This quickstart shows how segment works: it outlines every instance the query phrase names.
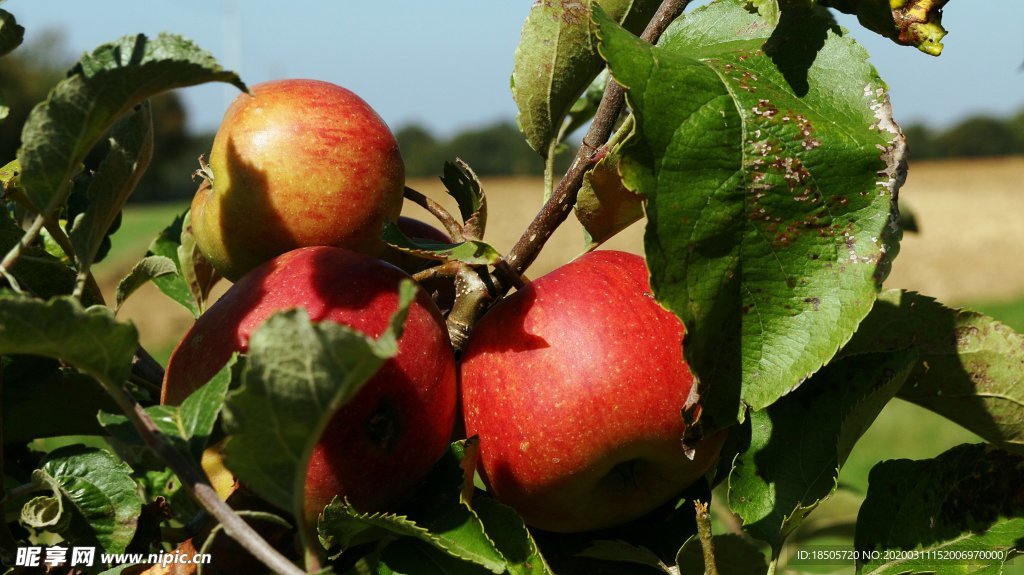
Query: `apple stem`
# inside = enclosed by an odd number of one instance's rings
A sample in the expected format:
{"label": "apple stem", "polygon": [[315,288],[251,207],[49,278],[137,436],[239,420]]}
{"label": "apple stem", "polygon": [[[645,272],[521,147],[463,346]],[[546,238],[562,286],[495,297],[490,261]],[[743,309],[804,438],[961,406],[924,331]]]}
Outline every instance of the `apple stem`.
{"label": "apple stem", "polygon": [[[585,175],[600,159],[602,148],[611,135],[624,106],[624,88],[610,78],[598,109],[570,167],[534,219],[509,253],[508,262],[516,272],[521,273],[531,265],[553,232],[567,217],[575,203]],[[649,43],[654,44],[671,22],[684,11],[690,0],[663,0],[656,13],[643,32],[641,38]]]}
{"label": "apple stem", "polygon": [[460,262],[450,261],[442,264],[431,267],[415,273],[410,277],[417,282],[421,282],[436,278],[452,278],[456,277],[461,266]]}
{"label": "apple stem", "polygon": [[711,515],[707,504],[698,500],[694,502],[696,513],[696,520],[698,535],[702,548],[705,567],[705,575],[718,575],[717,566],[715,562],[713,543],[713,536],[711,522]]}
{"label": "apple stem", "polygon": [[455,242],[460,242],[464,240],[464,233],[463,226],[452,216],[450,212],[439,203],[431,199],[424,194],[407,186],[404,189],[404,197],[424,208],[438,219],[442,224]]}
{"label": "apple stem", "polygon": [[490,282],[485,280],[486,273],[469,266],[461,266],[455,282],[456,294],[454,305],[446,320],[447,327],[452,344],[456,352],[461,351],[467,340],[476,321],[494,298],[489,287]]}

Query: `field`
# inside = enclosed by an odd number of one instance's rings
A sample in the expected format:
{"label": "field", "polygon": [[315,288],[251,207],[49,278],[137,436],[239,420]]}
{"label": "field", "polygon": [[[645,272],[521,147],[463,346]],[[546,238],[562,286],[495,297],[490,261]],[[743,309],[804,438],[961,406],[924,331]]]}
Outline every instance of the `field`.
{"label": "field", "polygon": [[[902,204],[915,214],[921,233],[906,235],[887,286],[909,289],[931,295],[946,303],[983,310],[1024,331],[1024,219],[1024,158],[915,164],[901,195]],[[959,443],[978,440],[975,436],[916,406],[897,401],[889,405],[852,454],[839,480],[849,490],[830,501],[813,517],[834,522],[855,519],[856,502],[867,487],[867,472],[881,458],[930,458]],[[541,203],[541,181],[532,179],[485,179],[491,217],[487,237],[501,252],[509,249]],[[144,253],[151,238],[186,206],[132,208],[125,214],[123,230],[115,237],[111,257],[99,267],[100,281],[111,300],[116,283]],[[149,285],[130,299],[119,315],[134,321],[140,329],[144,345],[162,360],[168,356],[175,342],[191,323],[191,317]],[[582,232],[572,216],[555,234],[527,275],[537,277],[579,254],[582,248]],[[642,223],[635,224],[604,247],[642,253]],[[438,181],[415,181],[410,185],[451,206]],[[411,206],[406,215],[429,219],[419,207]]]}

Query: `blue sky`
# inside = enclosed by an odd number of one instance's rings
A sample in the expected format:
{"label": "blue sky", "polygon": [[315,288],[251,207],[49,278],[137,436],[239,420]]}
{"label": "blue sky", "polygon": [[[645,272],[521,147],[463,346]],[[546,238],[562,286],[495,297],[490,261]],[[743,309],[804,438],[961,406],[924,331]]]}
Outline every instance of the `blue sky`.
{"label": "blue sky", "polygon": [[[367,100],[393,128],[414,120],[442,135],[516,114],[508,87],[513,55],[531,0],[378,0],[374,2],[294,0],[287,3],[258,0],[95,0],[10,0],[4,4],[26,28],[29,39],[46,29],[60,28],[67,34],[66,47],[72,56],[126,34],[172,31],[189,37],[214,54],[226,68],[237,70],[249,84],[285,77],[306,77],[331,81],[350,88]],[[860,28],[851,17],[840,19],[866,47],[883,78],[889,83],[896,116],[900,121],[923,120],[942,127],[972,113],[1008,114],[1024,106],[1024,0],[953,0],[945,10],[945,27],[950,30],[944,54],[936,59],[910,48],[899,47]],[[202,86],[184,91],[192,128],[214,130],[235,91],[227,86]]]}

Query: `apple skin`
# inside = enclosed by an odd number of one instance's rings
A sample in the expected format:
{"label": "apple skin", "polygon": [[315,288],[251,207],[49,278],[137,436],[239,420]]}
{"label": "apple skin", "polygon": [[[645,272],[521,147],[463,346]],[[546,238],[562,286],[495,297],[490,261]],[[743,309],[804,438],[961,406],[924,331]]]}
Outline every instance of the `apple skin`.
{"label": "apple skin", "polygon": [[470,336],[461,364],[462,405],[467,435],[479,435],[479,470],[492,495],[516,509],[529,525],[553,532],[589,531],[617,525],[641,516],[664,504],[706,473],[716,459],[726,434],[714,434],[698,444],[694,460],[687,459],[681,442],[685,429],[681,414],[694,380],[682,357],[683,324],[655,301],[650,291],[647,268],[642,257],[622,252],[598,251],[583,256],[526,285],[487,312]]}
{"label": "apple skin", "polygon": [[[306,479],[306,516],[311,522],[335,495],[346,497],[359,510],[374,511],[387,507],[403,497],[446,451],[455,422],[457,398],[455,357],[440,313],[427,294],[420,290],[409,311],[397,356],[387,361],[358,394],[332,417],[313,453]],[[331,247],[310,247],[291,251],[259,266],[235,284],[197,320],[175,349],[167,366],[161,403],[178,404],[220,370],[234,352],[247,352],[250,335],[274,312],[303,306],[313,321],[333,321],[379,338],[398,306],[398,285],[408,275],[391,265],[353,251]]]}
{"label": "apple skin", "polygon": [[397,220],[403,199],[405,172],[397,142],[385,123],[368,104],[351,91],[331,83],[313,80],[283,80],[254,85],[250,94],[241,94],[229,107],[215,137],[210,155],[211,185],[201,186],[191,202],[193,232],[201,252],[224,277],[234,281],[261,263],[294,248],[318,245],[340,246],[377,256],[384,248],[379,238],[384,220]]}

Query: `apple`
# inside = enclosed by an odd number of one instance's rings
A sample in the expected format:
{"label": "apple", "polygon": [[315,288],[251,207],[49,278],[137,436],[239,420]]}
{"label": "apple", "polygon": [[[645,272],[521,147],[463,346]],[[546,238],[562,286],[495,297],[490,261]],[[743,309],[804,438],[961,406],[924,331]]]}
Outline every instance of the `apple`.
{"label": "apple", "polygon": [[224,277],[234,281],[263,262],[294,248],[319,245],[339,246],[377,256],[384,248],[379,238],[384,220],[396,221],[403,201],[404,165],[395,138],[385,123],[367,103],[349,90],[327,82],[295,79],[269,82],[253,86],[250,94],[241,94],[228,109],[214,139],[209,162],[210,185],[202,185],[191,203],[193,232],[201,252]]}
{"label": "apple", "polygon": [[[332,417],[312,455],[306,479],[307,519],[312,520],[335,495],[346,497],[357,509],[371,511],[382,509],[401,499],[445,452],[455,423],[457,398],[454,354],[441,315],[426,293],[420,290],[409,311],[397,356],[387,361],[375,376]],[[246,352],[252,332],[276,311],[303,306],[313,321],[331,321],[357,329],[372,337],[380,337],[397,308],[399,283],[409,276],[393,266],[369,256],[341,248],[319,246],[294,250],[264,263],[239,280],[201,316],[176,347],[168,363],[161,397],[162,403],[177,404],[212,377],[235,352]]]}
{"label": "apple", "polygon": [[694,459],[687,459],[682,442],[685,428],[681,413],[695,381],[682,356],[683,323],[653,300],[644,259],[636,255],[612,251],[594,251],[538,279],[496,304],[478,323],[465,348],[461,368],[461,394],[466,434],[479,436],[479,472],[492,495],[516,509],[529,525],[548,531],[573,532],[602,529],[640,517],[662,505],[705,474],[717,457],[725,434],[711,435],[696,446]]}

